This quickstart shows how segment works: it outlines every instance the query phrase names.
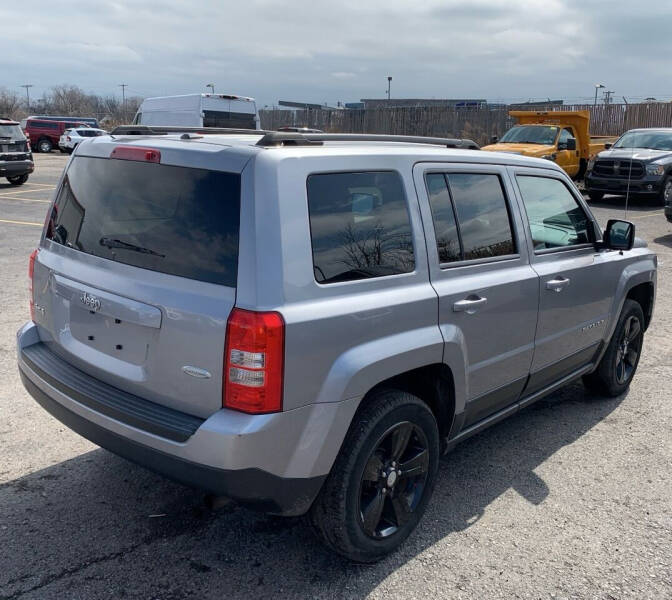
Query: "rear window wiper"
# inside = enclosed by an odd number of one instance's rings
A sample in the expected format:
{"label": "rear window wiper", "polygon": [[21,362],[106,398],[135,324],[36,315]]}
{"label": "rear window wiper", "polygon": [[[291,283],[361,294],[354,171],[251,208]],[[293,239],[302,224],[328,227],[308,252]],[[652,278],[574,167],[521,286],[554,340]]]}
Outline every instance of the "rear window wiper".
{"label": "rear window wiper", "polygon": [[139,253],[162,257],[165,257],[165,254],[161,254],[150,249],[120,240],[115,238],[103,237],[99,241],[100,245],[110,248],[116,248],[125,249]]}

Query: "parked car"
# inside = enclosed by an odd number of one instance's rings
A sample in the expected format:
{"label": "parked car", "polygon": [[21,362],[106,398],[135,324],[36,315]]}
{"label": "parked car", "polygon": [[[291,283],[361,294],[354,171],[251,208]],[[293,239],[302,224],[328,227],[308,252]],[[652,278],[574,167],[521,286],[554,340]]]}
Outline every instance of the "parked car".
{"label": "parked car", "polygon": [[175,126],[250,129],[255,130],[260,128],[260,121],[255,100],[252,98],[228,94],[209,94],[199,93],[195,94],[147,98],[143,101],[134,118],[133,124],[152,126]]}
{"label": "parked car", "polygon": [[566,173],[552,162],[513,155],[470,151],[473,142],[388,136],[280,133],[250,135],[152,134],[95,137],[78,148],[58,187],[39,246],[30,256],[31,320],[18,331],[18,361],[23,383],[39,404],[70,428],[103,447],[167,476],[274,514],[307,515],[319,537],[332,549],[354,561],[374,562],[398,547],[418,524],[433,493],[441,452],[581,376],[590,389],[612,397],[623,393],[633,380],[654,306],[657,258],[635,234],[633,223],[611,220],[604,232]]}
{"label": "parked car", "polygon": [[12,120],[7,118],[0,117],[0,177],[6,177],[10,184],[18,186],[24,184],[34,169],[34,164],[32,154],[29,143],[20,127],[18,122]]}
{"label": "parked car", "polygon": [[621,195],[628,194],[632,197],[658,199],[665,207],[672,203],[672,128],[630,129],[605,151],[599,153],[589,165],[585,180],[585,188],[592,201],[600,201],[605,193]]}
{"label": "parked car", "polygon": [[86,123],[75,123],[60,121],[33,119],[28,119],[26,123],[25,133],[30,141],[32,147],[37,152],[50,153],[54,147],[58,147],[59,141],[61,136],[66,129],[76,127],[87,127]]}
{"label": "parked car", "polygon": [[486,151],[500,151],[551,160],[564,169],[570,177],[579,180],[583,178],[589,161],[609,143],[613,143],[617,137],[601,136],[594,136],[589,133],[590,111],[510,111],[509,115],[517,120],[517,125],[507,131],[501,138],[493,137],[492,144],[481,148]]}
{"label": "parked car", "polygon": [[66,129],[61,136],[59,140],[59,149],[65,153],[72,153],[77,146],[83,141],[89,138],[96,137],[107,134],[108,132],[102,129],[98,129],[87,127],[81,128]]}
{"label": "parked car", "polygon": [[73,124],[77,124],[82,123],[94,128],[99,128],[99,123],[97,119],[92,117],[63,116],[47,115],[33,115],[21,120],[20,124],[23,129],[25,129],[28,120],[32,119],[45,120],[60,121]]}

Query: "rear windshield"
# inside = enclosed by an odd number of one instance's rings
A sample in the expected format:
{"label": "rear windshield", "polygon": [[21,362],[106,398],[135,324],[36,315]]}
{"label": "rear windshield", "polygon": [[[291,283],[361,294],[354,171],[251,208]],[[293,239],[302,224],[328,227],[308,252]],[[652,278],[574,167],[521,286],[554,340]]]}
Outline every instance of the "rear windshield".
{"label": "rear windshield", "polygon": [[18,125],[0,125],[0,138],[6,139],[19,140],[23,140],[24,136],[22,131]]}
{"label": "rear windshield", "polygon": [[237,276],[240,201],[240,176],[236,174],[123,160],[82,157],[76,157],[70,166],[54,205],[47,229],[47,238],[57,243],[103,258],[146,269],[212,283],[235,287]]}
{"label": "rear windshield", "polygon": [[246,129],[256,129],[256,122],[254,114],[223,111],[216,111],[204,110],[203,127],[210,127],[235,128]]}

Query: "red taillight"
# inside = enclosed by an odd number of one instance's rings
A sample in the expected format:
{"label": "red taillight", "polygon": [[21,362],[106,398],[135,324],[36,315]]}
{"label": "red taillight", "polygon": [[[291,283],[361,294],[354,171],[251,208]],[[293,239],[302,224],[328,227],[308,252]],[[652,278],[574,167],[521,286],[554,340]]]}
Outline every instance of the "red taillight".
{"label": "red taillight", "polygon": [[224,366],[223,407],[254,414],[282,411],[283,370],[284,356],[284,321],[281,315],[275,312],[256,312],[234,308],[229,316],[227,327]]}
{"label": "red taillight", "polygon": [[35,310],[33,290],[33,284],[34,268],[35,262],[39,249],[34,249],[30,255],[29,260],[28,272],[29,280],[29,296],[30,316],[31,320],[35,321]]}
{"label": "red taillight", "polygon": [[132,146],[116,146],[110,155],[110,159],[115,159],[159,163],[161,158],[161,153],[157,150],[151,148]]}

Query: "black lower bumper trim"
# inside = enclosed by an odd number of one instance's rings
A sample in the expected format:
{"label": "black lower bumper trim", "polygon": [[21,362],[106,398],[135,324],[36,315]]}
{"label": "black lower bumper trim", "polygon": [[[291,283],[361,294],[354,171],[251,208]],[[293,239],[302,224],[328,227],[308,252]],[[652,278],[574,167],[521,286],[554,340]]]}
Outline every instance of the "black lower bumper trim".
{"label": "black lower bumper trim", "polygon": [[25,388],[44,409],[72,430],[98,445],[124,458],[181,483],[222,496],[226,496],[257,510],[274,514],[293,516],[306,513],[318,493],[326,476],[307,478],[283,478],[258,469],[223,470],[185,460],[138,443],[106,429],[69,410],[43,392],[20,368],[20,374]]}
{"label": "black lower bumper trim", "polygon": [[18,161],[14,162],[10,161],[0,161],[0,177],[13,177],[32,173],[34,170],[34,163],[26,161]]}

